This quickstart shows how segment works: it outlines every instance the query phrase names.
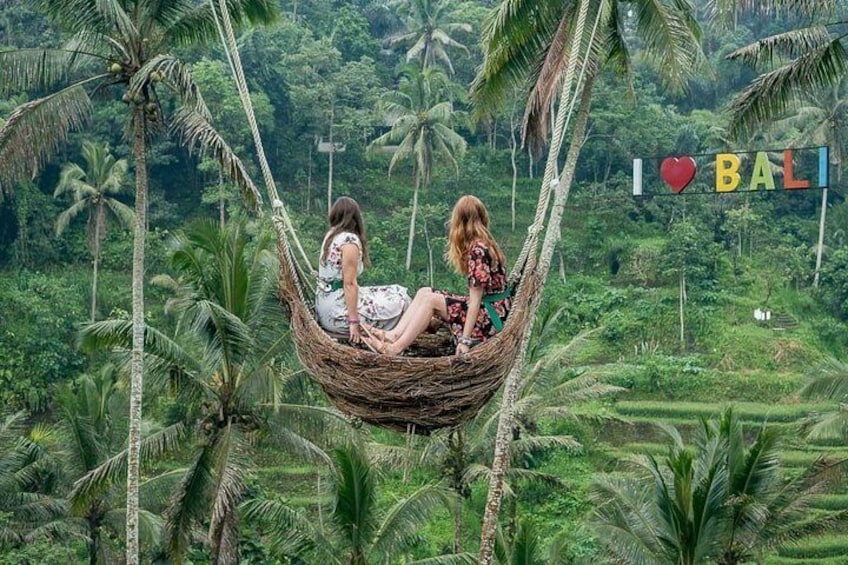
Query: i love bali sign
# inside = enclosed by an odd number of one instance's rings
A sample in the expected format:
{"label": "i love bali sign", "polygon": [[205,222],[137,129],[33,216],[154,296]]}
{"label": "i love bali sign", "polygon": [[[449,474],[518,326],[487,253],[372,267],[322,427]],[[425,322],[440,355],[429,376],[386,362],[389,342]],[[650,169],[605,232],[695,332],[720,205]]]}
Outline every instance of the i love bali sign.
{"label": "i love bali sign", "polygon": [[633,196],[688,193],[693,194],[747,192],[759,191],[821,189],[828,188],[829,176],[829,147],[805,147],[763,151],[747,151],[728,153],[669,156],[661,158],[644,159],[638,158],[633,160]]}

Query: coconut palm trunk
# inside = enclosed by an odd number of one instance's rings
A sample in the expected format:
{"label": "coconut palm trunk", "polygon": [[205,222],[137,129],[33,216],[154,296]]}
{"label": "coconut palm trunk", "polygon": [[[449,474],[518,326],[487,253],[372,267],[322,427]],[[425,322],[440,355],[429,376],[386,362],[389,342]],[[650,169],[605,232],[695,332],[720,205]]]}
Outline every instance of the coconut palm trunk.
{"label": "coconut palm trunk", "polygon": [[329,161],[328,174],[327,197],[327,211],[329,212],[332,206],[333,184],[334,162],[335,145],[334,144],[334,129],[333,125],[334,119],[334,104],[332,102],[330,112],[329,141]]}
{"label": "coconut palm trunk", "polygon": [[512,231],[515,231],[516,219],[516,193],[518,170],[516,156],[518,148],[518,143],[516,137],[516,126],[514,113],[515,109],[513,103],[513,109],[510,114],[510,152],[512,171],[513,171],[511,193],[511,227]]}
{"label": "coconut palm trunk", "polygon": [[88,550],[89,556],[89,565],[99,565],[100,561],[99,557],[102,551],[101,536],[101,526],[102,516],[94,510],[88,518],[89,528]]}
{"label": "coconut palm trunk", "polygon": [[137,106],[133,111],[133,151],[135,159],[136,194],[135,199],[135,220],[132,275],[132,326],[131,381],[128,442],[126,516],[126,549],[127,565],[139,565],[138,517],[139,513],[139,474],[141,431],[141,411],[142,403],[144,336],[145,332],[144,309],[144,269],[147,216],[147,197],[148,183],[146,163],[146,129],[144,112],[141,106]]}
{"label": "coconut palm trunk", "polygon": [[101,199],[98,205],[96,213],[94,232],[93,251],[93,271],[91,295],[91,307],[90,318],[93,323],[96,318],[97,295],[99,263],[101,251],[102,236],[105,222],[105,202]]}
{"label": "coconut palm trunk", "polygon": [[686,299],[686,288],[685,271],[681,270],[679,277],[679,336],[681,347],[685,347],[685,325],[684,310]]}
{"label": "coconut palm trunk", "polygon": [[408,243],[406,258],[406,268],[408,272],[411,267],[412,254],[415,231],[415,222],[417,213],[419,189],[421,185],[421,180],[422,172],[419,170],[415,170],[415,184],[409,230]]}
{"label": "coconut palm trunk", "polygon": [[219,224],[222,230],[225,228],[226,222],[226,196],[224,183],[223,172],[219,170],[219,201],[218,205],[219,219]]}
{"label": "coconut palm trunk", "polygon": [[[508,453],[514,414],[514,408],[524,367],[524,361],[533,323],[531,319],[524,328],[518,355],[505,382],[501,413],[499,419],[488,495],[485,507],[478,564],[489,565],[493,562],[493,553],[505,476],[508,465]],[[528,308],[529,312],[535,313],[542,294],[542,288],[551,264],[553,253],[560,237],[560,223],[573,180],[577,162],[585,137],[591,103],[592,88],[597,77],[597,68],[593,63],[587,70],[585,84],[582,90],[570,146],[559,184],[556,188],[547,232],[541,250],[538,267],[538,277],[541,282],[539,290],[535,293]]]}

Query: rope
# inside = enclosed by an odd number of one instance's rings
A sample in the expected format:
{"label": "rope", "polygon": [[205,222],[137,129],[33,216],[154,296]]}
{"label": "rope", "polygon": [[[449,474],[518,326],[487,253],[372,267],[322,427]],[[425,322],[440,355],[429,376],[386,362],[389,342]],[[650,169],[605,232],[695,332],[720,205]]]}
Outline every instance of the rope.
{"label": "rope", "polygon": [[[555,126],[537,205],[534,221],[528,228],[528,236],[510,275],[510,281],[514,282],[522,275],[531,252],[536,248],[539,233],[542,229],[550,200],[550,191],[560,183],[555,173],[558,163],[558,159],[564,134],[568,129],[574,110],[578,92],[585,78],[589,56],[584,57],[579,77],[571,97],[579,51],[572,46],[568,59],[562,90],[563,94],[560,103],[560,111],[556,113]],[[582,2],[574,32],[574,37],[582,37],[588,12],[588,2]],[[589,41],[590,48],[598,28],[602,11],[599,6]],[[562,111],[567,102],[568,108],[566,112]]]}
{"label": "rope", "polygon": [[[557,178],[554,201],[542,249],[538,259],[540,263],[537,272],[541,282],[535,298],[530,307],[532,316],[523,330],[522,340],[513,365],[505,382],[490,476],[489,490],[485,504],[487,511],[483,522],[478,563],[482,565],[492,564],[495,528],[499,514],[504,486],[504,475],[509,464],[509,431],[512,427],[517,397],[522,378],[522,365],[524,361],[533,321],[539,301],[538,296],[542,294],[545,277],[549,268],[554,247],[560,236],[559,225],[576,163],[576,157],[579,152],[578,137],[573,137],[569,154],[572,159],[568,160],[562,173],[564,178],[569,178],[568,184],[563,184]],[[602,6],[598,6],[598,18],[588,42],[585,56],[587,61],[591,57]],[[578,115],[575,132],[585,134],[588,106],[586,113]],[[578,22],[580,35],[574,34],[572,50],[582,47],[583,29]],[[581,86],[579,82],[573,96],[583,98],[591,91],[585,92],[586,82]],[[580,20],[585,22],[585,15],[588,10],[589,0],[583,0],[580,5]],[[559,156],[559,146],[554,154],[552,145],[547,165],[551,166],[551,159]],[[564,126],[564,121],[558,116],[557,130]],[[568,93],[563,90],[561,109]],[[573,110],[572,104],[569,113]]]}
{"label": "rope", "polygon": [[275,216],[280,220],[274,222],[278,237],[284,248],[288,248],[293,240],[307,268],[305,269],[295,260],[292,265],[295,279],[299,283],[298,291],[303,299],[303,287],[301,275],[305,270],[314,276],[317,275],[300,241],[284,203],[280,200],[272,174],[268,163],[244,73],[232,24],[225,0],[219,0],[223,30],[213,0],[209,0],[215,22],[222,40],[222,45],[235,80],[239,96],[245,111],[256,148],[262,174]]}

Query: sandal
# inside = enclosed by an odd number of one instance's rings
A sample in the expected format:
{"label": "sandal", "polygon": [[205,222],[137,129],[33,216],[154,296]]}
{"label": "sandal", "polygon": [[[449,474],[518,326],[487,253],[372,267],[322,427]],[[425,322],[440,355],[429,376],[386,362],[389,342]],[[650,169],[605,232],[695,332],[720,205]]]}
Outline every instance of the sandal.
{"label": "sandal", "polygon": [[375,327],[368,324],[363,323],[359,325],[365,333],[371,337],[380,341],[384,343],[394,343],[394,340],[387,340],[388,331],[381,329]]}
{"label": "sandal", "polygon": [[373,352],[379,355],[393,355],[385,350],[391,345],[380,340],[371,334],[367,331],[365,331],[366,335],[361,341]]}

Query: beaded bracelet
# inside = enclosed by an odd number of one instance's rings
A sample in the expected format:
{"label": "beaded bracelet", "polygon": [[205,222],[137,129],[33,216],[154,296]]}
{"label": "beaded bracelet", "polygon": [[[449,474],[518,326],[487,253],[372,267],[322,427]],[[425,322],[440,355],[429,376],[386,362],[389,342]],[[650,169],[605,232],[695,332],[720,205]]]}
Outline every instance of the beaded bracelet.
{"label": "beaded bracelet", "polygon": [[360,319],[358,318],[354,318],[356,319],[348,319],[349,326],[350,325],[356,325],[360,324]]}
{"label": "beaded bracelet", "polygon": [[465,345],[470,347],[470,346],[474,345],[474,341],[473,339],[469,337],[462,336],[457,339],[457,340],[459,344]]}

